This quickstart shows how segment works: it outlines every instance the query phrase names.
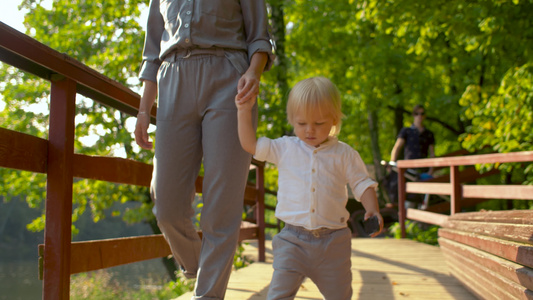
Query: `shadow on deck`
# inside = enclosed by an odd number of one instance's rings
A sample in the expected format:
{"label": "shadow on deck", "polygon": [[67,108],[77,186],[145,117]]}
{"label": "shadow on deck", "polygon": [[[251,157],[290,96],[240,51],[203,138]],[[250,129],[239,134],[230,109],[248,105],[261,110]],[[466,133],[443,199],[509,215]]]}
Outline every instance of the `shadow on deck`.
{"label": "shadow on deck", "polygon": [[[477,299],[463,285],[450,274],[443,255],[439,247],[427,245],[410,240],[357,238],[352,240],[352,273],[353,299]],[[232,272],[225,299],[238,300],[265,300],[273,270],[272,265],[271,242],[267,241],[266,263],[255,262],[246,268]],[[295,299],[323,299],[317,288],[310,280],[306,280],[302,285]],[[257,261],[257,247],[255,242],[250,242],[245,248],[245,255]],[[192,293],[188,293],[174,300],[191,300]]]}

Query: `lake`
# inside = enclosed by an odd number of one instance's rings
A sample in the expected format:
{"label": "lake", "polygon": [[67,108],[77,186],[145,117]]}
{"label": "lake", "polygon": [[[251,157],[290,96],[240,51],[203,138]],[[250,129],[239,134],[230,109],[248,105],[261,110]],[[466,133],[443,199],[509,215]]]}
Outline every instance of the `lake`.
{"label": "lake", "polygon": [[[38,279],[38,266],[37,247],[44,242],[44,232],[29,232],[25,226],[41,215],[42,211],[29,208],[26,202],[15,197],[8,203],[0,196],[0,300],[25,300],[42,299],[42,281]],[[97,223],[93,222],[91,212],[87,211],[75,223],[81,232],[73,238],[77,240],[93,240],[153,234],[150,226],[145,222],[133,224],[127,224],[118,217],[111,217],[111,211],[124,211],[128,208],[137,207],[139,203],[118,203],[107,212],[107,217]],[[153,278],[155,282],[159,279],[168,277],[166,271],[160,259],[155,259],[107,269],[122,284],[126,284],[135,287],[141,283],[140,279]]]}
{"label": "lake", "polygon": [[[11,262],[0,261],[0,300],[25,300],[42,299],[42,281],[38,279],[38,263],[36,259],[30,260]],[[113,277],[122,284],[126,284],[135,287],[141,285],[141,279],[145,280],[147,277],[158,278],[165,277],[167,273],[160,259],[155,259],[116,267],[107,270],[113,273]]]}

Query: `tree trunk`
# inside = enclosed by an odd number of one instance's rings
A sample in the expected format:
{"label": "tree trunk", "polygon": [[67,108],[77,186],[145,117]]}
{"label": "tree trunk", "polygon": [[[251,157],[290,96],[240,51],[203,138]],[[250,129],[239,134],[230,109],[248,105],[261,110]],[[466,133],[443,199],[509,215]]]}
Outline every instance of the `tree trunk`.
{"label": "tree trunk", "polygon": [[399,104],[394,108],[394,114],[395,120],[394,118],[395,130],[395,136],[397,136],[400,131],[403,127],[404,121],[404,113],[405,109],[404,109],[403,105]]}
{"label": "tree trunk", "polygon": [[[378,119],[376,111],[370,108],[368,110],[368,121],[370,132],[373,161],[376,179],[381,187],[386,187],[385,177],[385,173],[384,166],[381,165],[381,153],[379,145]],[[383,193],[383,188],[378,189],[378,197],[381,201],[379,202],[385,203],[387,202],[385,198],[387,193]]]}
{"label": "tree trunk", "polygon": [[[283,107],[284,98],[288,95],[289,90],[288,79],[287,75],[289,63],[285,50],[285,38],[286,28],[284,20],[284,0],[268,0],[271,14],[270,18],[272,38],[275,50],[276,59],[274,62],[275,68],[269,72],[275,72],[277,95],[279,95],[280,107]],[[283,128],[281,134],[284,135],[291,135],[292,129],[287,123]]]}
{"label": "tree trunk", "polygon": [[274,63],[277,69],[276,73],[277,83],[281,95],[286,95],[289,89],[288,86],[287,76],[288,62],[285,50],[285,27],[283,5],[284,0],[270,0],[271,20],[272,30],[272,38],[275,48],[276,59]]}

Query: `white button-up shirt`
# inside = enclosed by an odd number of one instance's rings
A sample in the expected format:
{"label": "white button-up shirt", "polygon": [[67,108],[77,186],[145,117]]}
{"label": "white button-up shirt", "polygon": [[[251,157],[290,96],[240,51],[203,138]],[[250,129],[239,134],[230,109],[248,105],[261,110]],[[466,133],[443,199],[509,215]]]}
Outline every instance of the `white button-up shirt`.
{"label": "white button-up shirt", "polygon": [[346,206],[348,200],[347,185],[351,188],[355,198],[359,201],[363,193],[369,188],[377,188],[377,183],[369,177],[367,169],[358,152],[346,144],[333,137],[317,148],[310,146],[296,137],[286,137],[272,140],[264,137],[259,138],[257,144],[255,158],[261,161],[266,161],[276,164],[278,168],[278,187],[276,217],[289,224],[303,227],[310,230],[321,228],[330,228],[334,229],[346,227],[349,216]]}

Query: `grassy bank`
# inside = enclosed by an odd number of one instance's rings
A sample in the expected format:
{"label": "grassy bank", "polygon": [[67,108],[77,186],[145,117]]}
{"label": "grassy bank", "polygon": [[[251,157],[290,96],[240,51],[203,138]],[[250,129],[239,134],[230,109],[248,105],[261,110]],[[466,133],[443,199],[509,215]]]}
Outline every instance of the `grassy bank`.
{"label": "grassy bank", "polygon": [[[177,274],[177,281],[169,281],[162,273],[160,277],[150,277],[144,278],[139,274],[141,278],[139,285],[133,285],[125,283],[115,278],[113,272],[106,270],[97,271],[73,275],[71,279],[71,284],[70,299],[75,300],[87,299],[110,300],[120,299],[123,300],[164,300],[173,299],[185,293],[193,290],[196,279],[187,279],[180,273]],[[253,262],[243,255],[244,248],[240,244],[234,257],[233,269],[238,269],[243,268]]]}

